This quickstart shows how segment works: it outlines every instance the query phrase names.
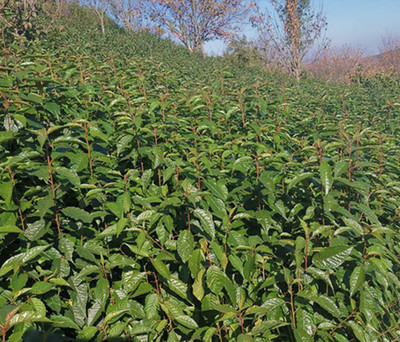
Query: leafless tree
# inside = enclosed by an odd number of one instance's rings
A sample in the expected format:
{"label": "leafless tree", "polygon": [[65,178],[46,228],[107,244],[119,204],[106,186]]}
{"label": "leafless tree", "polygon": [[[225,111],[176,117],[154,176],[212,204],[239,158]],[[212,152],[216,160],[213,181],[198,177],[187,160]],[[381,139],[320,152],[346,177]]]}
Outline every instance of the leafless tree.
{"label": "leafless tree", "polygon": [[264,45],[270,56],[283,66],[299,81],[300,78],[303,60],[310,51],[314,49],[317,41],[321,40],[317,50],[321,51],[327,46],[328,40],[324,39],[323,35],[327,27],[327,22],[321,5],[319,9],[315,9],[310,0],[268,0],[274,9],[274,13],[264,12],[258,7],[257,14],[252,19],[253,24],[257,27],[260,36],[260,40]]}
{"label": "leafless tree", "polygon": [[112,14],[116,22],[123,27],[128,30],[137,31],[142,31],[146,29],[149,25],[146,9],[146,0],[111,0]]}
{"label": "leafless tree", "polygon": [[105,28],[107,17],[111,12],[112,7],[111,6],[111,1],[109,0],[81,0],[81,3],[92,8],[94,12],[97,16],[99,20],[99,23],[103,37],[105,34]]}
{"label": "leafless tree", "polygon": [[358,48],[353,48],[347,45],[340,48],[328,48],[316,59],[311,63],[305,65],[306,69],[316,76],[329,81],[349,81],[351,74],[355,73],[363,63],[363,58],[364,54],[362,50]]}
{"label": "leafless tree", "polygon": [[380,53],[378,62],[383,69],[387,71],[400,71],[400,38],[392,34],[388,33],[382,37],[381,42],[379,49]]}
{"label": "leafless tree", "polygon": [[204,47],[204,43],[211,40],[219,38],[230,38],[238,28],[240,24],[244,22],[248,16],[248,12],[255,3],[245,0],[149,0],[151,3],[151,18],[159,24],[160,28],[172,36],[176,38],[188,48],[192,52],[200,51],[205,54]]}

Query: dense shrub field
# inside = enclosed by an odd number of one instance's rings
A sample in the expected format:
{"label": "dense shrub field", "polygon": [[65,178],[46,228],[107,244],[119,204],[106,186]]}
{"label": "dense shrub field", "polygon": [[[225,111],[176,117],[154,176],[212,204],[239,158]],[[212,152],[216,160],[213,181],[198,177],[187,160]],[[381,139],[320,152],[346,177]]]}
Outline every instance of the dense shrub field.
{"label": "dense shrub field", "polygon": [[[359,80],[351,86],[329,84],[307,79],[298,86],[278,76],[256,72],[245,80],[237,66],[215,67],[191,77],[188,65],[170,67],[156,59],[122,52],[124,48],[97,55],[85,46],[75,54],[73,45],[50,49],[51,41],[27,47],[14,46],[2,52],[0,63],[0,324],[2,341],[122,340],[137,341],[394,341],[400,339],[400,236],[400,102],[398,82],[394,79]],[[198,57],[185,57],[195,67]]]}

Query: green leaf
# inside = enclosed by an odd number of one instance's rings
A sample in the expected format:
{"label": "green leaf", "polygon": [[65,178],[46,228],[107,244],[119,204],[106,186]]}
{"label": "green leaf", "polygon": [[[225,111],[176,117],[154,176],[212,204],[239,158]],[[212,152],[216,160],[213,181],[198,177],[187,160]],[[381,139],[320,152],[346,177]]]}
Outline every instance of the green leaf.
{"label": "green leaf", "polygon": [[70,240],[64,237],[62,237],[59,241],[59,251],[63,253],[67,260],[72,261],[72,258],[74,250],[74,243]]}
{"label": "green leaf", "polygon": [[350,296],[352,297],[362,286],[365,280],[365,271],[364,267],[356,267],[353,271],[350,278]]}
{"label": "green leaf", "polygon": [[154,259],[152,262],[154,267],[159,274],[164,278],[166,279],[170,279],[171,276],[169,271],[167,267],[162,261],[158,259]]}
{"label": "green leaf", "polygon": [[131,201],[130,194],[127,192],[125,192],[125,193],[118,197],[117,203],[122,203],[122,207],[123,207],[125,213],[127,213],[130,211],[131,207]]}
{"label": "green leaf", "polygon": [[295,338],[296,342],[313,342],[314,340],[315,339],[311,336],[305,331],[303,329],[297,328],[298,329],[294,329],[293,331]]}
{"label": "green leaf", "polygon": [[334,288],[328,273],[327,271],[319,269],[315,267],[309,267],[306,272],[309,274],[313,275],[316,279],[320,279],[324,280],[334,291]]}
{"label": "green leaf", "polygon": [[212,216],[208,211],[201,209],[196,209],[194,212],[195,216],[200,219],[201,227],[208,234],[212,241],[215,237],[215,227],[214,222]]}
{"label": "green leaf", "polygon": [[347,258],[351,253],[353,247],[343,246],[336,246],[332,247],[327,247],[313,257],[313,262],[316,267],[323,269],[333,269],[339,267],[342,263],[346,261]]}
{"label": "green leaf", "polygon": [[14,132],[12,131],[0,131],[0,143],[1,143],[15,139],[14,138]]}
{"label": "green leaf", "polygon": [[14,267],[23,265],[27,263],[35,258],[39,255],[50,246],[48,245],[46,246],[40,246],[34,247],[28,250],[27,252],[18,254],[13,256],[5,261],[0,270],[0,276],[2,276],[8,272]]}
{"label": "green leaf", "polygon": [[117,155],[121,155],[120,154],[129,144],[132,141],[133,137],[134,136],[129,135],[125,135],[118,141],[117,146],[117,150],[116,148],[117,154]]}
{"label": "green leaf", "polygon": [[358,203],[360,204],[357,204],[357,207],[363,212],[370,222],[379,226],[381,226],[381,224],[376,214],[369,206],[362,203]]}
{"label": "green leaf", "polygon": [[7,318],[11,317],[17,313],[20,309],[22,305],[23,304],[18,304],[20,305],[3,305],[0,309],[0,326],[4,326],[5,323]]}
{"label": "green leaf", "polygon": [[285,206],[285,205],[282,200],[278,200],[275,204],[276,213],[277,211],[283,218],[287,219],[286,213],[287,209]]}
{"label": "green leaf", "polygon": [[168,335],[167,342],[180,342],[180,338],[178,336],[175,331],[172,331],[168,333]]}
{"label": "green leaf", "polygon": [[212,292],[218,295],[221,291],[224,286],[224,275],[222,271],[216,266],[212,266],[208,268],[207,273],[207,285]]}
{"label": "green leaf", "polygon": [[65,279],[59,278],[51,278],[49,281],[50,283],[55,285],[57,286],[61,286],[70,287],[70,285]]}
{"label": "green leaf", "polygon": [[64,167],[58,167],[54,169],[55,172],[60,175],[66,179],[73,185],[78,188],[79,188],[81,184],[80,179],[78,175],[73,169],[69,169]]}
{"label": "green leaf", "polygon": [[279,298],[271,298],[266,301],[260,306],[253,306],[247,309],[246,313],[248,314],[252,314],[256,313],[261,314],[267,314],[271,313],[278,308],[284,305],[285,301]]}
{"label": "green leaf", "polygon": [[25,235],[28,240],[33,241],[40,239],[46,232],[46,225],[45,221],[43,219],[36,221],[33,223],[27,225],[27,229],[25,231]]}
{"label": "green leaf", "polygon": [[345,223],[347,227],[351,228],[358,234],[362,236],[363,234],[364,236],[364,230],[360,224],[356,221],[348,218],[343,218],[343,220]]}
{"label": "green leaf", "polygon": [[303,173],[299,175],[298,175],[290,181],[289,186],[288,184],[287,191],[288,191],[294,187],[296,185],[304,180],[313,176],[313,173],[309,172],[305,173]]}
{"label": "green leaf", "polygon": [[28,100],[35,103],[40,104],[44,103],[43,102],[43,100],[41,96],[37,94],[33,93],[31,93],[27,96],[27,100]]}
{"label": "green leaf", "polygon": [[36,151],[25,151],[18,154],[18,155],[13,157],[6,162],[0,165],[2,165],[8,167],[12,167],[19,164],[24,163],[25,163],[30,160],[40,155],[40,153]]}
{"label": "green leaf", "polygon": [[182,298],[187,300],[187,286],[184,282],[179,279],[175,278],[170,278],[172,279],[168,280],[168,284],[170,289],[177,294]]}
{"label": "green leaf", "polygon": [[253,256],[249,256],[244,265],[243,272],[244,276],[246,280],[250,280],[251,276],[255,271],[254,267],[255,263],[255,260]]}
{"label": "green leaf", "polygon": [[43,218],[46,214],[48,210],[54,206],[54,202],[53,197],[52,195],[49,195],[43,198],[38,201],[39,214],[40,218]]}
{"label": "green leaf", "polygon": [[91,215],[87,212],[82,209],[75,207],[67,207],[62,210],[62,211],[64,215],[73,219],[79,220],[85,223],[91,223],[92,221]]}
{"label": "green leaf", "polygon": [[245,334],[240,334],[237,338],[237,342],[254,342],[254,338],[253,340],[252,336]]}
{"label": "green leaf", "polygon": [[140,283],[145,277],[146,273],[144,272],[133,271],[129,271],[124,273],[123,274],[122,279],[123,281],[124,287],[126,291],[131,292],[135,291]]}
{"label": "green leaf", "polygon": [[95,321],[99,318],[102,313],[103,307],[102,302],[100,299],[96,298],[92,306],[88,309],[87,320],[87,325],[89,326],[95,323]]}
{"label": "green leaf", "polygon": [[189,259],[189,268],[191,272],[194,279],[202,267],[202,262],[204,258],[201,250],[199,249],[195,249]]}
{"label": "green leaf", "polygon": [[206,271],[205,267],[198,272],[198,273],[193,284],[193,295],[200,301],[203,299],[204,295],[203,277]]}
{"label": "green leaf", "polygon": [[281,321],[273,320],[269,320],[267,321],[263,321],[256,325],[254,327],[251,331],[251,335],[255,336],[258,335],[263,334],[267,332],[272,329],[276,329],[276,328],[288,325],[288,323]]}
{"label": "green leaf", "polygon": [[0,194],[6,203],[6,204],[10,204],[12,199],[12,195],[14,186],[12,182],[2,182],[4,183],[0,184]]}
{"label": "green leaf", "polygon": [[113,202],[107,202],[106,205],[107,209],[111,211],[117,218],[122,219],[124,215],[124,210],[123,205],[122,207],[119,203]]}
{"label": "green leaf", "polygon": [[323,162],[320,166],[320,174],[321,182],[323,186],[325,195],[327,195],[329,192],[333,184],[332,171],[332,170],[329,164],[325,162]]}
{"label": "green leaf", "polygon": [[23,323],[28,323],[39,322],[50,323],[51,321],[39,313],[30,311],[24,311],[26,312],[19,313],[12,316],[8,323],[9,327],[12,327],[18,324]]}
{"label": "green leaf", "polygon": [[178,239],[177,246],[177,250],[179,255],[183,262],[187,262],[190,256],[192,255],[194,247],[194,239],[192,233],[188,230],[182,230],[180,234]]}
{"label": "green leaf", "polygon": [[159,299],[157,294],[156,293],[152,293],[152,294],[147,295],[145,299],[145,308],[146,318],[149,319],[155,319],[158,317],[159,303]]}
{"label": "green leaf", "polygon": [[335,303],[331,298],[327,297],[324,295],[319,295],[318,297],[314,298],[315,302],[319,305],[325,310],[330,313],[334,317],[339,319],[341,316],[340,310],[338,308]]}
{"label": "green leaf", "polygon": [[69,328],[77,330],[80,330],[80,327],[70,318],[65,316],[57,315],[52,315],[50,318],[54,325],[61,328]]}
{"label": "green leaf", "polygon": [[361,325],[360,325],[354,321],[349,321],[347,324],[350,326],[355,336],[359,342],[365,342],[369,341],[366,339],[366,334],[364,330]]}
{"label": "green leaf", "polygon": [[227,216],[226,208],[224,203],[222,200],[210,195],[205,195],[205,197],[204,197],[207,203],[210,207],[214,215],[219,218],[222,219],[226,218]]}
{"label": "green leaf", "polygon": [[244,271],[242,262],[240,258],[236,255],[232,254],[230,254],[228,258],[232,266],[241,274],[244,279],[245,275],[244,277]]}
{"label": "green leaf", "polygon": [[314,316],[314,311],[310,310],[299,308],[296,313],[296,317],[297,327],[300,328],[308,333],[308,335],[312,336],[313,335],[316,328],[316,326]]}
{"label": "green leaf", "polygon": [[36,298],[30,298],[29,302],[35,310],[40,316],[45,317],[46,315],[46,309],[45,305],[40,299]]}
{"label": "green leaf", "polygon": [[176,317],[176,321],[186,327],[192,330],[196,329],[198,328],[198,324],[190,317],[186,315],[181,315]]}
{"label": "green leaf", "polygon": [[0,77],[0,86],[2,87],[9,88],[7,87],[12,87],[13,83],[13,79],[12,78],[8,76],[9,77],[5,76],[1,76],[3,77]]}
{"label": "green leaf", "polygon": [[27,283],[28,279],[28,275],[25,273],[20,273],[22,274],[17,274],[11,277],[11,281],[10,285],[13,291],[18,291],[24,288]]}
{"label": "green leaf", "polygon": [[371,321],[375,316],[375,314],[378,310],[378,307],[376,302],[373,296],[370,292],[371,291],[366,291],[367,286],[365,284],[364,286],[364,290],[360,292],[360,312],[363,314],[367,321]]}
{"label": "green leaf", "polygon": [[138,214],[137,221],[139,222],[145,220],[150,220],[156,213],[156,211],[154,210],[149,210],[142,212],[139,216]]}
{"label": "green leaf", "polygon": [[55,119],[59,120],[60,112],[60,106],[56,103],[52,102],[48,102],[44,104],[44,108],[49,111],[49,112],[55,116]]}
{"label": "green leaf", "polygon": [[31,291],[32,293],[38,295],[46,293],[53,289],[53,284],[46,282],[37,282],[32,286]]}
{"label": "green leaf", "polygon": [[82,330],[79,332],[77,337],[79,340],[83,340],[88,341],[92,339],[96,334],[98,331],[99,330],[95,327],[93,326],[90,326],[86,327]]}
{"label": "green leaf", "polygon": [[124,229],[128,224],[129,222],[127,218],[124,218],[120,219],[117,223],[117,230],[116,228],[117,237],[121,234]]}
{"label": "green leaf", "polygon": [[20,234],[24,233],[23,231],[15,226],[11,225],[0,226],[0,234],[6,234],[4,235],[11,233],[16,233]]}
{"label": "green leaf", "polygon": [[211,179],[207,181],[206,180],[205,184],[208,190],[215,196],[224,201],[226,201],[227,197],[226,191],[224,191],[223,187],[222,187],[213,180]]}
{"label": "green leaf", "polygon": [[348,170],[349,163],[345,160],[340,160],[335,164],[334,171],[334,175],[335,177],[339,177],[345,172]]}
{"label": "green leaf", "polygon": [[269,299],[262,304],[261,307],[266,312],[271,312],[277,308],[285,304],[285,301],[279,298],[273,298]]}

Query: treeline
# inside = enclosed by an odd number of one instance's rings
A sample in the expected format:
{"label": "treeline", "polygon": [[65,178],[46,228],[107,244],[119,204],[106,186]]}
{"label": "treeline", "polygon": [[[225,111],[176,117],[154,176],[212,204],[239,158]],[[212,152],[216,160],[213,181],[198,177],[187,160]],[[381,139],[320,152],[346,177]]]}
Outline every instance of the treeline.
{"label": "treeline", "polygon": [[[256,65],[265,69],[288,73],[298,80],[305,75],[313,75],[326,80],[352,80],[355,75],[372,76],[379,74],[386,76],[399,72],[400,50],[400,38],[386,34],[380,45],[380,55],[373,57],[366,57],[362,50],[349,47],[335,48],[330,45],[330,40],[326,37],[327,21],[322,8],[307,0],[267,0],[256,2],[244,0],[79,0],[0,0],[0,22],[2,29],[3,41],[9,41],[11,37],[22,37],[30,39],[39,30],[46,32],[66,18],[74,15],[71,10],[72,4],[90,8],[97,24],[99,35],[104,36],[111,27],[117,25],[127,32],[146,32],[179,43],[192,53],[196,53],[206,56],[205,43],[215,40],[224,40],[228,47],[224,55],[229,60],[249,65]],[[258,33],[251,41],[238,35],[244,25],[252,25]],[[262,6],[267,5],[274,10],[267,11]],[[44,14],[46,19],[38,20],[39,14]]]}

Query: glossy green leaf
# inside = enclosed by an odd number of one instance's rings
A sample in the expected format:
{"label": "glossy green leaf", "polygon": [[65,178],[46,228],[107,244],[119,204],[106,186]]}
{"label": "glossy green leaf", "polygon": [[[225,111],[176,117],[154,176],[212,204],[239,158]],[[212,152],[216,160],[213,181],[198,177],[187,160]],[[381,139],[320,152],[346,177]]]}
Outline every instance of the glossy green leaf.
{"label": "glossy green leaf", "polygon": [[209,236],[213,240],[215,236],[215,227],[214,222],[212,216],[208,211],[201,209],[196,209],[194,212],[195,216],[199,218],[200,219],[201,227]]}
{"label": "glossy green leaf", "polygon": [[362,286],[365,280],[365,269],[362,267],[356,267],[353,271],[350,277],[350,296],[353,296]]}
{"label": "glossy green leaf", "polygon": [[79,220],[86,223],[90,223],[92,220],[92,219],[89,213],[79,208],[75,207],[67,207],[62,210],[62,211],[64,215],[73,219]]}
{"label": "glossy green leaf", "polygon": [[352,251],[353,247],[345,246],[337,246],[333,247],[326,247],[320,252],[313,256],[313,262],[316,267],[323,269],[336,268],[340,266],[348,258]]}
{"label": "glossy green leaf", "polygon": [[192,255],[194,247],[194,240],[193,236],[191,232],[187,230],[183,230],[180,234],[178,239],[177,246],[177,250],[179,255],[183,262],[187,262],[190,256]]}
{"label": "glossy green leaf", "polygon": [[320,173],[321,183],[322,183],[325,195],[327,195],[329,192],[333,184],[332,172],[331,168],[329,164],[325,162],[323,162],[320,166]]}

